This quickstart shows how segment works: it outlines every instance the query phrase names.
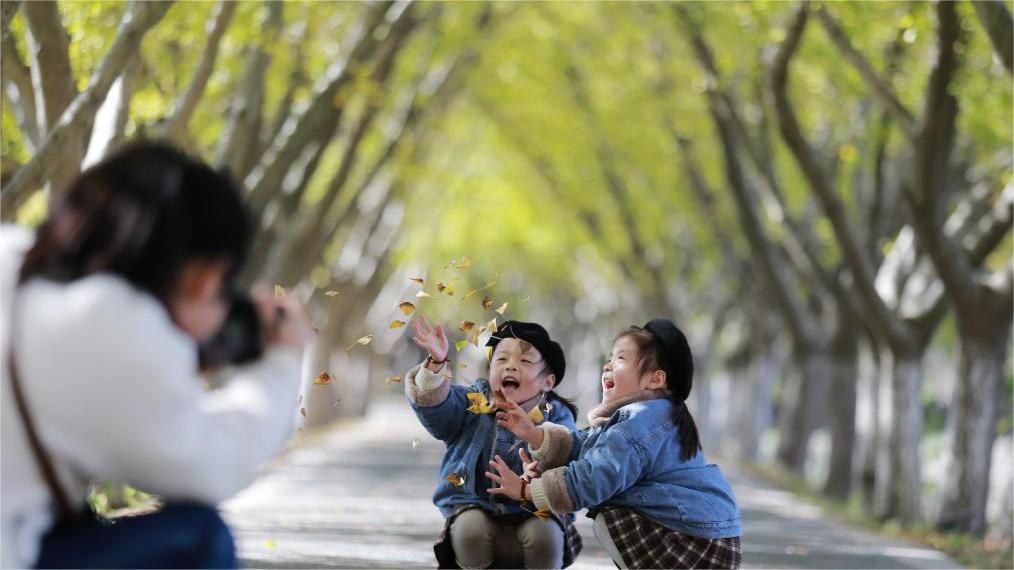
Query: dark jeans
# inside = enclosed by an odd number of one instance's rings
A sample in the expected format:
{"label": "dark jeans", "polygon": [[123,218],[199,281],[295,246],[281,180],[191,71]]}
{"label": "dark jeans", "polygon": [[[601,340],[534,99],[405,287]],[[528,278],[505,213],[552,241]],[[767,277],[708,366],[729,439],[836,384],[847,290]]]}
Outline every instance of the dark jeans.
{"label": "dark jeans", "polygon": [[169,504],[157,513],[117,519],[112,523],[91,519],[79,524],[58,526],[45,535],[42,542],[37,568],[237,568],[234,544],[230,531],[215,508],[194,504]]}

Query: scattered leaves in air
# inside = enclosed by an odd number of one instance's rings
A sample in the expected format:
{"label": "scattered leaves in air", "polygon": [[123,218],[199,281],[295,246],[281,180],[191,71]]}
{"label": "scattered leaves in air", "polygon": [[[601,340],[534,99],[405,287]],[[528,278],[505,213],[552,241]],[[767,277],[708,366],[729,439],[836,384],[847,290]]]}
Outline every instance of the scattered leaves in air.
{"label": "scattered leaves in air", "polygon": [[472,289],[467,293],[463,296],[461,300],[464,301],[471,297],[480,291],[477,289]]}
{"label": "scattered leaves in air", "polygon": [[451,268],[459,270],[464,269],[470,266],[471,260],[467,256],[463,256],[460,261],[456,259],[451,259],[449,264],[444,266],[444,269],[448,269]]}
{"label": "scattered leaves in air", "polygon": [[408,279],[420,285],[424,285],[426,281],[422,278],[416,277],[409,277]]}
{"label": "scattered leaves in air", "polygon": [[341,291],[329,290],[324,293],[326,296],[333,299],[334,298],[341,293],[339,292]]}
{"label": "scattered leaves in air", "polygon": [[475,322],[465,320],[460,323],[459,330],[466,334],[470,333],[473,329],[475,325]]}
{"label": "scattered leaves in air", "polygon": [[509,303],[505,302],[498,308],[494,311],[496,312],[502,316],[505,314],[504,313],[508,307]]}
{"label": "scattered leaves in air", "polygon": [[385,386],[389,386],[392,382],[399,383],[402,381],[402,377],[399,375],[396,375],[388,377],[385,380]]}
{"label": "scattered leaves in air", "polygon": [[456,350],[460,352],[468,343],[468,341],[466,340],[463,340],[455,342],[455,346]]}
{"label": "scattered leaves in air", "polygon": [[357,344],[365,346],[370,344],[374,337],[372,333],[359,339],[347,347],[347,349],[351,349]]}
{"label": "scattered leaves in air", "polygon": [[305,417],[307,416],[306,411],[304,407],[301,407],[299,410],[300,416],[301,414],[304,418]]}
{"label": "scattered leaves in air", "polygon": [[494,317],[484,327],[492,333],[498,332],[497,319],[498,318]]}
{"label": "scattered leaves in air", "polygon": [[469,366],[467,362],[460,362],[458,366],[459,368],[464,369],[468,367]]}
{"label": "scattered leaves in air", "polygon": [[412,315],[416,309],[416,307],[413,303],[405,301],[399,304],[398,307],[406,316]]}
{"label": "scattered leaves in air", "polygon": [[432,297],[430,294],[424,291],[418,291],[415,296],[418,298],[425,298]]}
{"label": "scattered leaves in air", "polygon": [[271,540],[265,540],[264,542],[264,546],[270,549],[274,549],[278,547],[277,546],[275,542]]}
{"label": "scattered leaves in air", "polygon": [[493,304],[493,303],[492,299],[488,296],[484,296],[481,303],[483,308],[488,310]]}
{"label": "scattered leaves in air", "polygon": [[327,371],[322,371],[315,379],[313,384],[318,385],[330,384],[332,381],[332,377]]}
{"label": "scattered leaves in air", "polygon": [[476,414],[484,414],[489,413],[494,410],[494,405],[489,401],[484,393],[478,392],[470,392],[465,395],[470,403],[470,404],[466,411]]}
{"label": "scattered leaves in air", "polygon": [[280,285],[276,284],[275,286],[274,284],[274,295],[275,299],[279,299],[283,297],[285,294],[285,289]]}
{"label": "scattered leaves in air", "polygon": [[445,294],[449,296],[454,296],[454,283],[452,282],[449,284],[445,284],[439,281],[436,286],[438,291]]}
{"label": "scattered leaves in air", "polygon": [[531,513],[541,520],[547,520],[550,518],[551,510],[547,509],[540,509]]}
{"label": "scattered leaves in air", "polygon": [[534,423],[539,423],[544,421],[545,417],[537,405],[527,414]]}
{"label": "scattered leaves in air", "polygon": [[465,482],[465,477],[456,473],[452,473],[446,477],[446,480],[459,487],[464,486]]}
{"label": "scattered leaves in air", "polygon": [[413,438],[412,441],[412,449],[414,450],[421,444],[421,440],[417,438]]}
{"label": "scattered leaves in air", "polygon": [[404,321],[398,320],[396,319],[391,321],[389,325],[389,329],[399,329],[405,326],[407,323]]}
{"label": "scattered leaves in air", "polygon": [[479,349],[479,337],[483,329],[475,328],[474,329],[474,325],[469,336],[469,341]]}
{"label": "scattered leaves in air", "polygon": [[546,411],[547,415],[549,413],[553,410],[553,406],[551,403],[547,402],[546,405]]}

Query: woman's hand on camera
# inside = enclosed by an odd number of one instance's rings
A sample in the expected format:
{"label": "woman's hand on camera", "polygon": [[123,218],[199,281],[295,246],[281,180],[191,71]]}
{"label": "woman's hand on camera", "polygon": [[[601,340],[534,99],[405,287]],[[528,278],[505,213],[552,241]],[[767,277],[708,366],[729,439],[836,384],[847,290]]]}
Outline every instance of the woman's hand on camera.
{"label": "woman's hand on camera", "polygon": [[265,288],[256,290],[253,295],[260,314],[261,322],[265,324],[265,343],[267,347],[276,346],[287,348],[301,354],[317,334],[302,304],[292,296],[286,295],[276,298],[271,291]]}

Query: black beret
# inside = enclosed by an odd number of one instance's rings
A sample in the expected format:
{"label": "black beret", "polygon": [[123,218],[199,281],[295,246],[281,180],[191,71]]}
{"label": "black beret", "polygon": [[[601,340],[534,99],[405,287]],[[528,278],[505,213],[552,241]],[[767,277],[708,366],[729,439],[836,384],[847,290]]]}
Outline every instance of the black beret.
{"label": "black beret", "polygon": [[667,376],[667,386],[680,400],[685,401],[691,392],[694,368],[692,354],[687,340],[684,334],[671,320],[663,318],[655,318],[645,324],[643,328],[651,333],[656,339],[660,346],[660,364]]}
{"label": "black beret", "polygon": [[486,346],[495,347],[503,338],[515,338],[527,342],[539,350],[555,377],[557,386],[562,381],[566,367],[565,357],[561,346],[550,338],[545,328],[535,323],[508,320],[500,325],[497,331],[487,341]]}

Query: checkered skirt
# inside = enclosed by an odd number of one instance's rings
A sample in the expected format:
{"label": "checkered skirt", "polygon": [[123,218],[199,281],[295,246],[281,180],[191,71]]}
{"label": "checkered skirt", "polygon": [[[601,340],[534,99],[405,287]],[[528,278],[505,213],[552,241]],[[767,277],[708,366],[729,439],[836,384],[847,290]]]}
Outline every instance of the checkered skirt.
{"label": "checkered skirt", "polygon": [[606,506],[589,511],[588,516],[592,518],[601,513],[604,517],[609,534],[628,568],[634,569],[651,568],[740,568],[742,559],[740,538],[705,539],[678,532],[661,525],[630,508]]}
{"label": "checkered skirt", "polygon": [[[465,505],[457,508],[450,516],[446,518],[444,527],[434,546],[434,553],[438,563],[438,568],[459,568],[456,562],[456,558],[451,541],[450,528],[457,516],[470,509],[481,508],[477,505]],[[563,568],[570,566],[581,552],[583,545],[582,539],[573,522],[552,512],[550,516],[564,531],[564,545]],[[535,515],[522,514],[518,515],[507,515],[495,518],[514,524],[519,524],[525,519]]]}

